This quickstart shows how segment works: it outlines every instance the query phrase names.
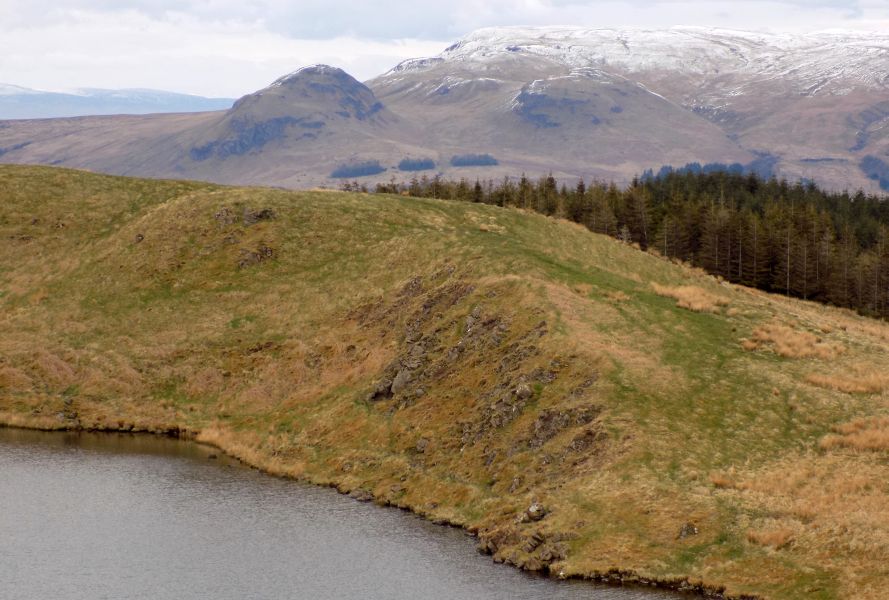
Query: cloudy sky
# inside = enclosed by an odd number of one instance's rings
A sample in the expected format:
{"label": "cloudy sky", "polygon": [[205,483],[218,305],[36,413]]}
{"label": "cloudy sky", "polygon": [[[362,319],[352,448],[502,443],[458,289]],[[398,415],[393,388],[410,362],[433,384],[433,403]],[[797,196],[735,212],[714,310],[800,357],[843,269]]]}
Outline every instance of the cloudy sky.
{"label": "cloudy sky", "polygon": [[594,27],[658,27],[694,25],[773,31],[805,31],[840,28],[889,30],[889,0],[604,0],[389,0],[385,2],[339,0],[0,0],[0,82],[41,89],[60,90],[81,87],[147,87],[206,95],[236,97],[259,88],[301,66],[321,62],[342,67],[360,79],[372,78],[405,58],[432,55],[475,28],[499,25],[574,25]]}

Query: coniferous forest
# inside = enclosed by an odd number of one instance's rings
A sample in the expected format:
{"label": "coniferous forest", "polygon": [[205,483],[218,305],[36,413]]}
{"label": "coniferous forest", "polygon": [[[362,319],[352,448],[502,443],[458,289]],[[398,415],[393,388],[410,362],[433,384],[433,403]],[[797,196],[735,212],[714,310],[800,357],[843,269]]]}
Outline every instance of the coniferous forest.
{"label": "coniferous forest", "polygon": [[[635,180],[626,189],[600,182],[560,185],[552,175],[533,180],[523,176],[518,181],[507,178],[501,181],[449,181],[424,176],[405,183],[378,184],[373,191],[431,198],[450,199],[517,207],[567,219],[646,250],[690,263],[731,282],[852,309],[871,316],[889,317],[889,203],[883,198],[863,194],[829,193],[810,183],[791,184],[774,178],[766,180],[754,174],[677,172]],[[345,183],[343,190],[362,191],[357,183]]]}

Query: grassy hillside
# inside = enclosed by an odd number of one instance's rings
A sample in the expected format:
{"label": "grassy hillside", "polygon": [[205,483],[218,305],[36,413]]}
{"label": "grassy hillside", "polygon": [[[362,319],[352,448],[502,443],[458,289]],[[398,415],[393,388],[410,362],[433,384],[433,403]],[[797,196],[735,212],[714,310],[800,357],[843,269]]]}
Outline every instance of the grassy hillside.
{"label": "grassy hillside", "polygon": [[301,477],[469,527],[497,560],[568,576],[624,572],[774,599],[884,598],[889,571],[889,326],[842,311],[738,288],[562,221],[497,207],[387,196],[220,187],[207,184],[127,179],[49,168],[0,166],[0,422],[48,428],[95,428],[189,432],[274,473]]}

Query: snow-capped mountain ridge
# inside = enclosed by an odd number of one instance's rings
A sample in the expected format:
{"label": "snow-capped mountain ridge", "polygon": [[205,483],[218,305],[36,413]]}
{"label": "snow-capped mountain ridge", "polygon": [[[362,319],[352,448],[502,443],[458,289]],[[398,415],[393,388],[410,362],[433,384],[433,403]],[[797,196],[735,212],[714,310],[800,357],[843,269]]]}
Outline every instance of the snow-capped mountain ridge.
{"label": "snow-capped mountain ridge", "polygon": [[[830,31],[801,35],[756,33],[684,27],[663,30],[554,28],[494,28],[473,32],[434,57],[408,60],[383,75],[362,84],[343,70],[323,65],[306,66],[239,100],[227,111],[135,117],[113,116],[45,122],[3,122],[3,161],[60,164],[119,173],[206,179],[220,182],[283,185],[327,185],[345,171],[357,177],[368,167],[381,179],[406,177],[401,162],[420,162],[444,177],[489,178],[552,172],[559,178],[590,177],[622,183],[647,170],[696,162],[753,165],[760,174],[815,181],[828,189],[889,190],[889,33]],[[0,111],[81,110],[94,99],[69,94],[3,95],[0,86]],[[105,113],[134,112],[126,98],[100,97]],[[457,157],[489,155],[495,160],[472,166]]]}
{"label": "snow-capped mountain ridge", "polygon": [[527,28],[523,27],[482,28],[469,34],[433,59],[405,61],[390,73],[427,69],[443,61],[478,67],[519,54],[531,55],[570,68],[584,67],[613,68],[632,74],[667,72],[678,72],[714,80],[729,79],[733,76],[755,76],[790,83],[801,94],[844,94],[857,87],[886,89],[889,84],[889,33],[873,32],[828,31],[800,35],[747,32],[713,28],[681,27],[666,29],[588,29],[568,27]]}
{"label": "snow-capped mountain ridge", "polygon": [[307,76],[318,75],[339,76],[337,77],[348,76],[342,69],[324,64],[312,64],[300,68],[277,79],[267,87],[272,88],[279,87],[300,79]]}

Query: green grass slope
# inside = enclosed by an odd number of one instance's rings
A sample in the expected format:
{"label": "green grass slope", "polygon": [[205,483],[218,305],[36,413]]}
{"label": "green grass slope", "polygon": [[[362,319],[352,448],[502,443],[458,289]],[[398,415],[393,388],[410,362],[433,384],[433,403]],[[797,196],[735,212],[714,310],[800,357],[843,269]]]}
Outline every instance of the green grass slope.
{"label": "green grass slope", "polygon": [[889,367],[889,327],[846,312],[735,287],[560,220],[482,205],[328,192],[298,192],[120,178],[49,168],[0,166],[0,423],[25,426],[185,432],[276,474],[300,477],[468,527],[496,560],[564,576],[636,577],[776,599],[884,598],[889,577]]}

